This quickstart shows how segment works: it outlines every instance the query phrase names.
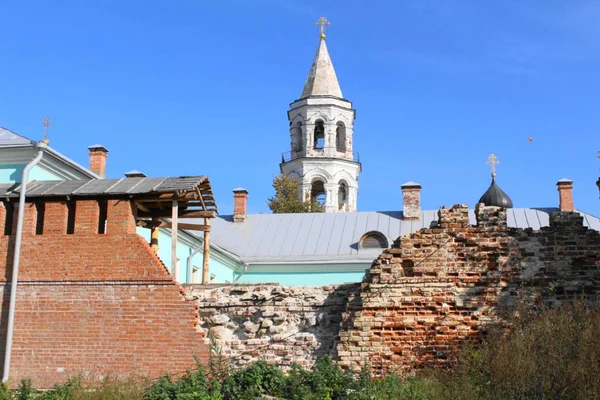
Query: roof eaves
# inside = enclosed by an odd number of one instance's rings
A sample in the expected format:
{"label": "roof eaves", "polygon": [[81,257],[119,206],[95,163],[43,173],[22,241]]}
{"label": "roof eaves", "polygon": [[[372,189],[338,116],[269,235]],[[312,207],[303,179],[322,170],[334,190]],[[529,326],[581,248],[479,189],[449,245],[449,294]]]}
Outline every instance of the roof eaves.
{"label": "roof eaves", "polygon": [[44,151],[74,168],[94,179],[102,179],[101,177],[90,170],[86,168],[65,156],[52,148],[49,147]]}

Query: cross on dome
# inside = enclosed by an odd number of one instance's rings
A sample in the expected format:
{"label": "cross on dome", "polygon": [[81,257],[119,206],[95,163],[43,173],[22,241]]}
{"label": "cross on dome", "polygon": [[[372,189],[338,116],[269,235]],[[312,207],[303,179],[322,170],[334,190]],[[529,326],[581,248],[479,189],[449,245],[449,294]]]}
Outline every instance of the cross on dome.
{"label": "cross on dome", "polygon": [[315,22],[315,25],[320,26],[320,38],[321,40],[325,39],[326,35],[325,34],[325,26],[329,26],[331,23],[325,17],[321,16],[318,21]]}
{"label": "cross on dome", "polygon": [[490,165],[490,169],[492,177],[495,177],[496,175],[496,165],[500,163],[495,154],[494,155],[493,153],[488,156],[488,161],[486,161],[486,164]]}

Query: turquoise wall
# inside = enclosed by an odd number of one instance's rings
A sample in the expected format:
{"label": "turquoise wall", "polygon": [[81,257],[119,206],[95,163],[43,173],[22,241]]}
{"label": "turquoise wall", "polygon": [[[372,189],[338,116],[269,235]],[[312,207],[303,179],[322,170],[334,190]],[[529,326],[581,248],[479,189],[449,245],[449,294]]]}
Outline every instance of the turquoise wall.
{"label": "turquoise wall", "polygon": [[[297,286],[319,286],[344,283],[361,282],[364,276],[364,272],[349,271],[347,272],[299,272],[277,273],[270,272],[268,273],[255,273],[248,271],[240,277],[237,283],[259,284],[262,283],[278,283],[282,285]],[[290,269],[291,265],[280,265],[282,271]],[[370,263],[365,264],[365,271],[370,265]],[[323,266],[323,270],[327,270],[327,266]]]}
{"label": "turquoise wall", "polygon": [[[24,169],[27,164],[5,164],[0,166],[0,183],[20,183]],[[55,175],[43,169],[36,165],[29,173],[29,181],[36,180],[57,180],[62,179]]]}
{"label": "turquoise wall", "polygon": [[[191,246],[179,240],[176,249],[176,254],[179,259],[179,267],[177,273],[177,281],[183,283],[191,283],[192,279],[188,276],[187,269],[188,261],[195,249]],[[213,256],[209,261],[209,273],[216,276],[212,283],[224,283],[233,281],[233,270],[217,260]],[[171,264],[172,259],[171,255],[172,251],[170,232],[161,229],[159,232],[159,256],[170,272],[172,271]],[[201,251],[192,258],[192,265],[198,267],[201,272],[203,261],[203,252]],[[138,227],[137,232],[146,240],[150,243],[150,229],[146,228]],[[182,235],[181,231],[179,234]]]}

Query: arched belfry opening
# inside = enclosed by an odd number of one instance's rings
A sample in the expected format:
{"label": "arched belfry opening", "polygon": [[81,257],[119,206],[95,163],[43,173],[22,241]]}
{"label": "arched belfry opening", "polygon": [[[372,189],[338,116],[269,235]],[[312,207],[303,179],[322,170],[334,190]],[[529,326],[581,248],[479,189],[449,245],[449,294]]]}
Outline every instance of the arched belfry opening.
{"label": "arched belfry opening", "polygon": [[346,182],[341,180],[338,184],[338,210],[346,211],[348,207],[347,208],[348,202],[348,186]]}
{"label": "arched belfry opening", "polygon": [[325,140],[325,129],[323,120],[318,119],[315,123],[314,134],[314,149],[322,149],[324,148]]}
{"label": "arched belfry opening", "polygon": [[320,203],[325,204],[326,200],[326,193],[323,180],[317,178],[312,181],[311,186],[311,199],[312,201],[316,201]]}
{"label": "arched belfry opening", "polygon": [[303,125],[301,121],[298,121],[293,125],[292,130],[292,149],[294,152],[298,152],[302,151],[303,147],[302,132],[302,125]]}
{"label": "arched belfry opening", "polygon": [[346,151],[346,127],[344,123],[340,121],[338,121],[336,127],[336,147],[337,151],[343,152]]}

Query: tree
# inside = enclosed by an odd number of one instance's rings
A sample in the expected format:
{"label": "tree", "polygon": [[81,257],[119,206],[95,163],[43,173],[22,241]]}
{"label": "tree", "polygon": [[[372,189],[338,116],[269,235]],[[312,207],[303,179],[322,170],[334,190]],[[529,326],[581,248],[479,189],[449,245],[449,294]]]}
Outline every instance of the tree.
{"label": "tree", "polygon": [[296,213],[319,212],[324,212],[324,208],[323,204],[313,199],[302,200],[297,180],[281,175],[279,175],[273,179],[273,187],[275,190],[275,195],[268,199],[268,205],[273,213]]}

